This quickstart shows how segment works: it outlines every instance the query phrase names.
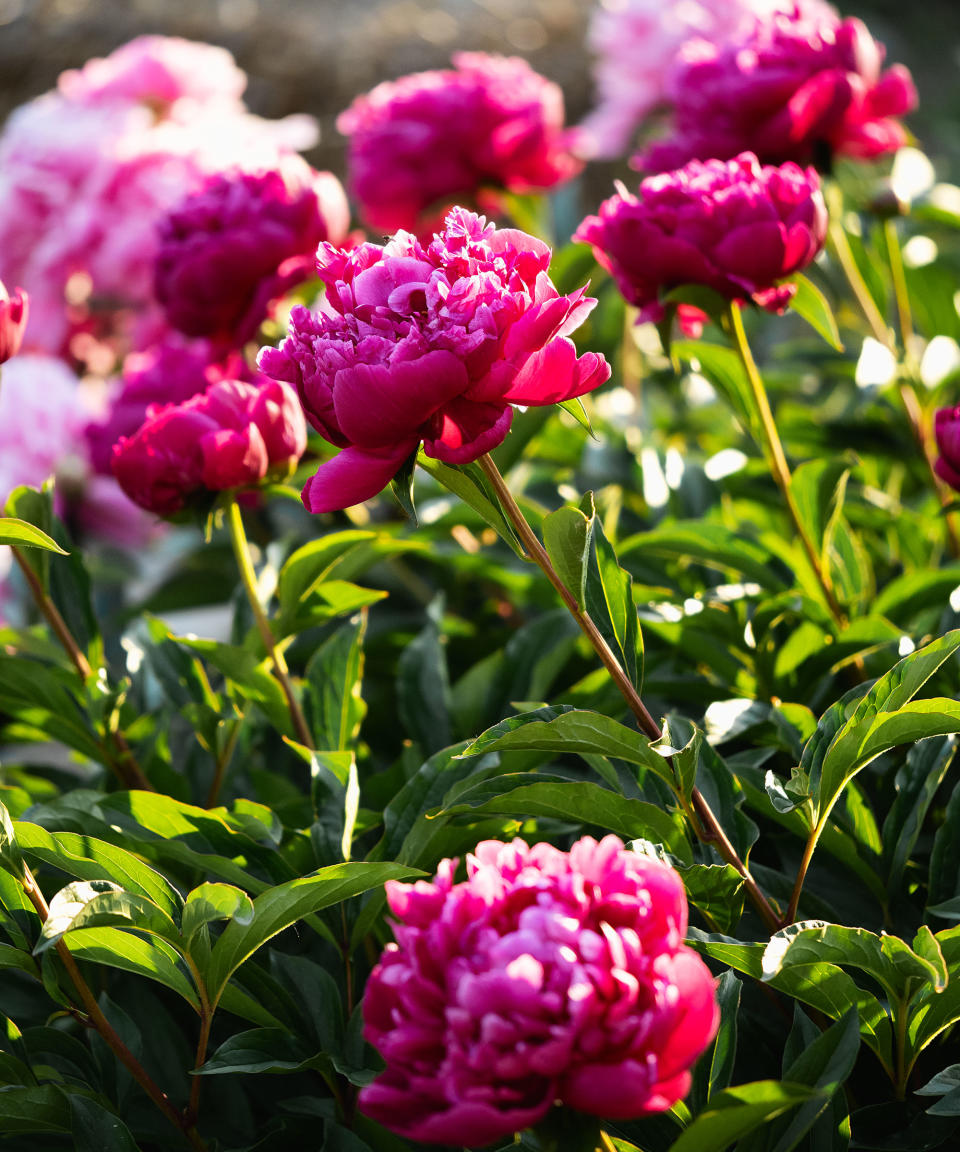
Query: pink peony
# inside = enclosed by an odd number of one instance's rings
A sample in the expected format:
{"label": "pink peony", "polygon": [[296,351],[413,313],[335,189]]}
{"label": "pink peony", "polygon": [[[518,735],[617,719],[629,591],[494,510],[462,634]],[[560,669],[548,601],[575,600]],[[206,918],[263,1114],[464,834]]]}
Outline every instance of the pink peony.
{"label": "pink peony", "polygon": [[328,291],[319,315],[301,307],[293,309],[290,335],[278,349],[263,349],[259,365],[267,375],[296,385],[309,420],[323,437],[344,450],[320,469],[303,490],[304,503],[312,513],[341,509],[371,498],[387,484],[423,440],[426,453],[451,465],[472,462],[505,439],[515,405],[546,405],[584,394],[606,381],[611,371],[602,356],[589,352],[578,358],[569,335],[591,311],[596,301],[584,298],[585,288],[561,297],[548,277],[550,250],[539,240],[513,229],[497,229],[467,210],[455,207],[447,217],[445,229],[426,247],[403,231],[384,247],[366,244],[348,252],[321,245],[317,270]]}
{"label": "pink peony", "polygon": [[935,464],[935,470],[938,476],[956,490],[960,492],[960,407],[938,409],[935,415],[935,437],[938,450],[940,455]]}
{"label": "pink peony", "polygon": [[560,88],[532,70],[523,59],[464,52],[453,56],[455,70],[424,72],[381,84],[356,100],[337,120],[339,130],[350,138],[348,150],[349,188],[368,223],[389,233],[401,228],[422,232],[423,216],[458,202],[478,202],[478,194],[491,190],[518,192],[549,189],[573,176],[581,167],[569,151],[563,127],[563,100]]}
{"label": "pink peony", "polygon": [[467,881],[454,884],[455,860],[442,860],[434,882],[386,884],[398,943],[388,946],[368,982],[364,1002],[365,1036],[384,1056],[387,1069],[359,1095],[362,1111],[412,1141],[479,1147],[539,1122],[556,1101],[583,1112],[621,1120],[668,1109],[690,1089],[690,1066],[713,1037],[719,1020],[711,974],[697,955],[682,944],[687,922],[686,896],[677,873],[659,861],[627,851],[615,835],[598,842],[586,836],[565,853],[547,844],[483,842],[467,860]]}
{"label": "pink peony", "polygon": [[91,104],[121,101],[144,104],[159,114],[166,114],[178,100],[191,100],[200,102],[221,101],[241,109],[241,98],[246,85],[246,76],[227,49],[213,45],[157,35],[142,35],[115,50],[109,57],[91,59],[81,69],[65,71],[58,80],[59,91],[70,101]]}
{"label": "pink peony", "polygon": [[883,50],[860,21],[827,15],[805,15],[799,9],[758,22],[746,33],[718,46],[701,40],[687,43],[673,80],[674,123],[671,135],[636,158],[637,167],[657,171],[675,168],[693,158],[728,159],[748,149],[766,161],[828,164],[833,153],[869,159],[896,150],[907,140],[907,132],[896,118],[914,109],[918,99],[909,72],[898,64],[882,72]]}
{"label": "pink peony", "polygon": [[286,474],[293,468],[306,448],[306,423],[293,390],[273,380],[258,384],[224,379],[181,404],[148,409],[146,422],[130,438],[121,438],[113,448],[112,471],[128,497],[144,509],[166,517],[181,510],[201,491],[218,491],[255,485],[271,474]]}
{"label": "pink peony", "polygon": [[2,281],[0,281],[0,365],[17,354],[21,346],[29,311],[29,301],[27,296],[17,288],[11,297]]}
{"label": "pink peony", "polygon": [[[211,174],[231,167],[271,168],[293,150],[309,146],[315,136],[308,121],[294,117],[271,123],[249,115],[237,99],[223,95],[200,99],[212,86],[220,91],[216,70],[189,83],[184,75],[166,91],[190,95],[167,104],[150,101],[150,78],[169,68],[170,42],[162,37],[146,37],[98,62],[104,75],[116,68],[116,82],[94,83],[97,71],[68,74],[61,91],[51,92],[15,110],[0,135],[0,277],[21,284],[31,295],[33,318],[27,344],[30,348],[65,355],[72,334],[106,317],[116,329],[124,309],[147,310],[151,304],[157,225],[165,213]],[[220,61],[222,50],[191,45],[202,56],[208,50]]]}
{"label": "pink peony", "polygon": [[155,267],[155,294],[172,325],[188,335],[214,337],[235,348],[251,337],[265,318],[270,301],[314,272],[316,248],[321,241],[342,242],[349,228],[349,209],[340,182],[329,172],[316,172],[297,156],[289,156],[279,168],[253,173],[237,171],[215,175],[174,209],[160,224],[160,245]]}
{"label": "pink peony", "polygon": [[232,356],[224,363],[217,362],[215,353],[208,342],[171,338],[144,351],[129,354],[124,361],[121,381],[110,401],[106,415],[99,420],[88,424],[85,430],[92,464],[98,473],[110,476],[113,445],[123,436],[132,436],[143,425],[150,405],[179,404],[205,391],[208,386],[222,379],[245,379],[247,374],[239,356]]}
{"label": "pink peony", "polygon": [[[577,131],[577,150],[590,158],[614,158],[623,154],[638,126],[660,105],[667,104],[670,76],[683,43],[696,37],[716,44],[752,26],[756,18],[767,19],[774,13],[793,10],[793,0],[605,0],[592,14],[589,33],[590,45],[597,58],[595,73],[600,104]],[[832,10],[821,0],[803,0],[804,12],[826,14]]]}
{"label": "pink peony", "polygon": [[824,243],[828,217],[816,171],[789,163],[779,167],[761,166],[754,155],[746,153],[730,161],[692,161],[680,170],[644,179],[635,197],[624,188],[601,205],[598,215],[584,219],[573,239],[592,245],[598,262],[614,275],[625,300],[641,309],[641,319],[659,320],[663,313],[661,297],[672,289],[687,284],[705,285],[727,299],[748,299],[771,311],[782,310],[797,289],[780,281],[810,264]]}

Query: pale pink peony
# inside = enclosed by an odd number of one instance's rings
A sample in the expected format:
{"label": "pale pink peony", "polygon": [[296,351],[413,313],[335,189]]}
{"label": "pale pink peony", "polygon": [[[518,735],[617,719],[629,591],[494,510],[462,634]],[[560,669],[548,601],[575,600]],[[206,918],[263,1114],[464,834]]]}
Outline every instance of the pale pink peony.
{"label": "pale pink peony", "polygon": [[237,348],[253,336],[268,313],[269,303],[314,273],[316,249],[321,242],[343,243],[349,227],[349,208],[340,182],[329,172],[317,172],[295,154],[275,168],[256,172],[231,171],[210,177],[203,186],[186,197],[160,222],[160,244],[155,265],[155,294],[171,326],[192,337],[205,336]]}
{"label": "pale pink peony", "polygon": [[718,1015],[711,974],[699,957],[682,943],[688,918],[684,888],[676,872],[659,861],[628,851],[615,835],[598,842],[586,836],[565,853],[547,844],[484,842],[467,859],[467,880],[454,884],[456,861],[443,860],[433,882],[386,884],[397,943],[388,946],[368,982],[364,1002],[365,1036],[383,1055],[387,1069],[359,1095],[362,1111],[412,1141],[479,1147],[539,1122],[555,1102],[608,1119],[625,1119],[668,1109],[690,1089],[690,1067],[717,1031]]}
{"label": "pale pink peony", "polygon": [[662,296],[683,285],[704,285],[728,300],[749,300],[770,311],[781,311],[796,292],[795,286],[781,281],[807,266],[821,250],[826,235],[827,212],[816,171],[790,163],[779,166],[761,166],[754,155],[745,153],[732,160],[693,161],[677,171],[645,178],[635,197],[624,188],[601,205],[598,215],[585,218],[577,230],[573,240],[591,244],[598,262],[614,276],[625,299],[640,309],[641,319],[658,321],[663,315]]}
{"label": "pale pink peony", "polygon": [[444,228],[427,247],[403,231],[384,247],[366,244],[348,252],[321,245],[317,267],[327,292],[319,315],[301,307],[292,310],[290,335],[278,349],[263,349],[259,363],[265,374],[295,385],[310,422],[325,439],[343,450],[308,482],[302,496],[310,512],[336,511],[371,498],[386,486],[422,441],[426,454],[452,465],[472,462],[505,440],[515,405],[548,405],[584,394],[607,380],[611,370],[602,356],[587,351],[579,359],[569,334],[581,324],[597,301],[585,298],[585,288],[561,297],[548,277],[550,250],[542,241],[513,229],[498,229],[464,208],[453,209]]}
{"label": "pale pink peony", "polygon": [[504,190],[520,192],[549,189],[573,176],[581,167],[569,152],[561,89],[534,71],[523,59],[464,52],[453,56],[454,69],[419,73],[381,84],[357,100],[338,118],[338,129],[349,138],[348,157],[349,188],[368,224],[388,232],[405,228],[423,235],[438,213],[455,203],[479,203],[484,194]]}
{"label": "pale pink peony", "polygon": [[635,166],[652,172],[676,168],[692,159],[728,159],[744,151],[754,152],[763,162],[813,163],[828,169],[834,154],[867,159],[897,150],[909,137],[899,118],[916,108],[917,96],[909,71],[900,64],[883,70],[884,47],[876,42],[861,21],[805,12],[799,8],[762,21],[718,46],[701,40],[688,42],[672,79],[673,120],[669,136],[634,159]]}
{"label": "pale pink peony", "polygon": [[[589,32],[590,45],[596,56],[595,74],[599,105],[577,131],[577,151],[590,158],[614,158],[624,154],[636,131],[657,107],[667,103],[670,77],[682,45],[695,37],[716,44],[752,25],[755,18],[768,19],[773,13],[792,10],[794,0],[603,0],[592,15]],[[831,12],[824,0],[803,0],[804,12]]]}
{"label": "pale pink peony", "polygon": [[[146,103],[136,84],[106,85],[93,96],[76,78],[61,91],[51,92],[15,110],[0,136],[0,278],[20,284],[31,294],[33,318],[27,340],[30,349],[65,355],[72,333],[89,328],[118,328],[124,310],[150,311],[157,224],[165,213],[211,174],[231,167],[258,168],[275,166],[289,152],[309,145],[316,136],[308,119],[297,116],[273,123],[249,115],[237,101],[214,98],[201,102],[202,80],[189,98],[160,107]],[[153,51],[163,58],[167,40],[153,36],[137,50],[136,59],[144,62]],[[99,63],[112,66],[117,53]]]}

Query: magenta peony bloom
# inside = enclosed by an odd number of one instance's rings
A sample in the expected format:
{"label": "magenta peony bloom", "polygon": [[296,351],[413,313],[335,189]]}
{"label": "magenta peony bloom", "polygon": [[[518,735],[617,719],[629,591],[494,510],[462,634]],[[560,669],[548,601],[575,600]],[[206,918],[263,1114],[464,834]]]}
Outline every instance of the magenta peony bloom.
{"label": "magenta peony bloom", "polygon": [[[576,132],[576,151],[591,158],[614,158],[623,155],[635,131],[657,107],[668,103],[671,74],[683,43],[694,38],[717,44],[752,27],[756,19],[768,19],[773,13],[793,11],[794,0],[622,0],[595,7],[590,20],[589,43],[597,58],[594,70],[600,103]],[[805,13],[826,15],[832,11],[823,0],[803,0],[801,7]]]}
{"label": "magenta peony bloom", "polygon": [[228,380],[212,384],[205,392],[178,405],[149,408],[146,421],[133,437],[123,438],[113,447],[112,470],[125,493],[139,506],[159,515],[170,515],[184,508],[201,490],[218,491],[255,485],[271,473],[289,473],[306,448],[306,423],[293,390],[274,380],[259,384]]}
{"label": "magenta peony bloom", "polygon": [[398,944],[388,946],[368,982],[364,1002],[365,1036],[383,1054],[387,1069],[359,1095],[363,1112],[414,1141],[479,1147],[539,1122],[557,1100],[574,1109],[615,1120],[668,1109],[690,1089],[690,1067],[714,1035],[719,1020],[711,974],[699,957],[683,944],[687,920],[685,892],[676,872],[657,860],[628,851],[612,834],[599,842],[585,836],[566,853],[546,844],[483,842],[467,860],[467,881],[454,884],[455,860],[442,860],[434,882],[386,884]]}
{"label": "magenta peony bloom", "polygon": [[745,150],[754,151],[763,161],[828,164],[833,153],[868,159],[894,151],[907,141],[907,132],[896,118],[914,110],[918,98],[909,72],[900,64],[881,71],[884,51],[860,20],[802,14],[800,10],[756,22],[750,31],[717,47],[702,40],[687,43],[673,79],[674,124],[671,136],[642,153],[635,162],[642,169],[660,171],[675,168],[691,159],[730,158]]}
{"label": "magenta peony bloom", "polygon": [[344,451],[320,467],[303,491],[304,504],[312,513],[342,509],[373,497],[386,486],[423,440],[425,453],[449,464],[470,463],[503,441],[510,427],[513,405],[547,405],[584,394],[607,380],[611,370],[602,356],[588,352],[579,357],[569,336],[597,303],[584,297],[585,288],[561,297],[548,277],[550,250],[539,240],[513,229],[498,229],[467,210],[456,207],[447,217],[445,229],[425,248],[411,234],[400,232],[385,248],[366,243],[349,252],[321,245],[317,270],[328,291],[319,315],[299,306],[291,314],[291,334],[278,349],[263,349],[258,363],[267,375],[296,385],[309,420],[324,438]]}
{"label": "magenta peony bloom", "polygon": [[478,202],[478,193],[496,189],[520,192],[549,189],[573,176],[581,167],[568,150],[561,89],[531,69],[523,59],[464,52],[453,56],[455,70],[424,72],[381,84],[356,100],[337,120],[339,130],[350,138],[348,150],[349,189],[369,224],[386,232],[405,229],[423,234],[424,214],[436,214],[453,203]]}
{"label": "magenta peony bloom", "polygon": [[21,346],[29,312],[29,300],[26,294],[17,289],[11,297],[2,281],[0,281],[0,365],[17,354]]}
{"label": "magenta peony bloom", "polygon": [[678,171],[644,179],[635,198],[624,188],[601,205],[598,215],[584,219],[573,239],[593,245],[597,261],[613,274],[625,299],[641,309],[641,319],[658,320],[663,316],[661,297],[672,289],[687,284],[705,285],[727,299],[748,299],[771,311],[782,310],[796,290],[793,285],[777,283],[810,264],[824,243],[828,216],[816,172],[790,163],[779,167],[761,166],[754,155],[746,153],[730,161],[693,161]]}
{"label": "magenta peony bloom", "polygon": [[960,407],[938,409],[935,415],[935,435],[939,456],[935,464],[935,470],[938,476],[956,490],[960,492]]}
{"label": "magenta peony bloom", "polygon": [[171,212],[162,223],[154,279],[156,296],[173,327],[191,336],[207,336],[237,347],[250,338],[265,318],[270,301],[314,272],[316,246],[322,241],[342,242],[349,228],[349,208],[340,182],[329,172],[317,172],[298,157],[290,155],[278,169],[253,173],[238,171],[215,175]]}

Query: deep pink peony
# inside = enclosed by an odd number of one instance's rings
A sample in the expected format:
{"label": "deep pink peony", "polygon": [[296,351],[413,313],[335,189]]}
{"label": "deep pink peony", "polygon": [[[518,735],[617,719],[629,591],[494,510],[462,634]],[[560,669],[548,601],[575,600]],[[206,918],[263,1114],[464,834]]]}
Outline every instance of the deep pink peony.
{"label": "deep pink peony", "polygon": [[159,515],[170,515],[184,508],[201,491],[218,491],[255,485],[271,473],[289,473],[306,448],[306,423],[293,390],[275,380],[259,384],[228,380],[212,384],[206,391],[180,404],[148,409],[146,421],[132,437],[122,439],[113,447],[112,470],[125,493],[139,506]]}
{"label": "deep pink peony", "polygon": [[642,169],[660,171],[675,168],[693,158],[728,159],[746,150],[755,152],[763,161],[829,164],[831,154],[870,158],[897,150],[907,140],[907,132],[897,118],[913,110],[918,100],[909,72],[901,64],[882,71],[884,51],[860,20],[803,14],[798,10],[759,21],[746,33],[717,46],[701,40],[687,43],[672,82],[674,121],[671,136],[642,153],[635,163]]}
{"label": "deep pink peony", "polygon": [[11,297],[4,284],[0,280],[0,365],[14,356],[20,351],[29,311],[29,301],[27,295],[17,288]]}
{"label": "deep pink peony", "polygon": [[424,234],[424,214],[436,213],[455,203],[478,202],[478,195],[493,190],[520,192],[549,189],[573,176],[581,166],[569,152],[561,90],[529,67],[523,59],[464,52],[453,56],[454,70],[422,72],[381,84],[356,100],[337,120],[339,130],[350,138],[348,152],[349,189],[369,224],[388,233],[402,228]]}
{"label": "deep pink peony", "polygon": [[467,881],[454,884],[455,860],[442,861],[435,881],[386,885],[398,944],[389,945],[368,981],[364,1002],[365,1036],[384,1056],[387,1069],[359,1095],[363,1112],[413,1141],[478,1147],[539,1122],[557,1100],[572,1108],[614,1120],[668,1109],[690,1089],[690,1066],[714,1035],[719,1020],[711,974],[697,955],[682,944],[687,922],[686,896],[677,873],[659,861],[627,851],[615,835],[598,842],[585,836],[566,853],[546,844],[483,842],[467,860]]}
{"label": "deep pink peony", "polygon": [[960,407],[938,409],[935,415],[935,437],[939,455],[934,466],[938,476],[956,490],[960,492]]}
{"label": "deep pink peony", "polygon": [[168,214],[160,225],[160,245],[155,266],[154,291],[172,326],[190,336],[205,336],[237,347],[251,337],[265,318],[270,301],[314,273],[316,249],[321,241],[342,242],[349,228],[349,208],[340,182],[329,172],[316,172],[298,156],[290,156],[276,169],[258,172],[236,171],[215,175]]}
{"label": "deep pink peony", "polygon": [[754,155],[746,153],[730,161],[692,161],[679,171],[646,178],[635,197],[623,189],[602,204],[598,215],[584,219],[573,239],[593,245],[597,260],[614,275],[625,300],[641,309],[641,319],[659,320],[663,313],[661,297],[674,288],[688,284],[705,285],[727,299],[749,299],[770,311],[782,310],[796,290],[793,285],[777,283],[808,265],[820,251],[826,234],[827,213],[816,172],[790,163],[777,167],[760,165]]}
{"label": "deep pink peony", "polygon": [[[768,19],[773,13],[793,10],[793,0],[619,0],[595,6],[590,19],[589,43],[597,59],[594,70],[600,103],[576,132],[576,150],[587,157],[612,158],[622,156],[638,126],[657,108],[669,102],[670,77],[682,45],[688,40],[701,39],[716,44],[751,27],[756,19]],[[803,0],[802,7],[806,13],[828,14],[831,10],[824,0]]]}
{"label": "deep pink peony", "polygon": [[312,513],[342,509],[373,497],[388,484],[422,440],[426,454],[449,464],[470,463],[503,441],[511,424],[513,405],[547,405],[581,395],[604,383],[611,371],[602,356],[588,352],[579,357],[569,336],[597,303],[584,297],[585,288],[561,297],[548,277],[550,249],[539,240],[513,229],[498,229],[467,210],[457,207],[447,217],[445,229],[427,247],[403,231],[384,247],[366,244],[348,252],[321,245],[317,270],[328,291],[319,315],[298,307],[291,314],[291,333],[278,349],[263,349],[259,363],[265,374],[295,385],[310,421],[325,439],[344,450],[318,470],[303,491],[304,502]]}

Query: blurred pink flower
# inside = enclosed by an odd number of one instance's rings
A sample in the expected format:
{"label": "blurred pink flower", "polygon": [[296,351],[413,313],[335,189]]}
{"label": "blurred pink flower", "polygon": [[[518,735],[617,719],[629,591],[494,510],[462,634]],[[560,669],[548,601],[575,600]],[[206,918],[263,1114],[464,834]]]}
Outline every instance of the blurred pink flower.
{"label": "blurred pink flower", "polygon": [[291,314],[291,333],[278,349],[263,349],[259,363],[266,375],[295,384],[309,420],[327,441],[344,449],[307,483],[302,498],[312,513],[341,509],[371,498],[385,487],[423,440],[425,453],[452,465],[471,462],[503,441],[510,426],[514,405],[547,405],[584,394],[607,380],[611,370],[602,356],[588,351],[579,358],[570,336],[597,303],[585,297],[586,288],[562,297],[549,279],[550,249],[541,241],[511,228],[498,230],[467,210],[455,207],[448,215],[445,228],[427,247],[403,231],[384,247],[366,244],[347,252],[322,244],[317,267],[327,292],[319,315],[299,306]]}
{"label": "blurred pink flower", "polygon": [[935,415],[935,437],[939,455],[935,465],[935,471],[940,478],[956,490],[960,492],[960,407],[940,408]]}
{"label": "blurred pink flower", "polygon": [[634,159],[636,167],[652,171],[672,170],[691,159],[727,159],[748,150],[767,162],[815,163],[826,169],[833,154],[870,158],[897,150],[907,139],[907,132],[897,118],[915,109],[917,96],[909,71],[899,64],[882,71],[884,51],[860,20],[808,14],[799,9],[762,21],[720,45],[691,40],[684,48],[671,84],[674,113],[670,134]]}
{"label": "blurred pink flower", "polygon": [[6,287],[0,280],[0,365],[17,354],[21,346],[29,312],[29,297],[19,289],[15,290],[11,298]]}
{"label": "blurred pink flower", "polygon": [[444,859],[433,882],[386,884],[397,943],[388,946],[368,982],[364,1002],[365,1036],[383,1055],[387,1069],[359,1095],[363,1112],[413,1141],[479,1147],[539,1122],[557,1100],[576,1110],[621,1120],[668,1109],[690,1089],[690,1067],[717,1031],[718,1015],[711,974],[699,957],[682,943],[687,923],[686,897],[677,873],[659,861],[628,851],[615,835],[598,842],[586,836],[565,853],[547,844],[484,842],[467,859],[467,880],[454,884],[456,861]]}
{"label": "blurred pink flower", "polygon": [[[150,310],[157,222],[183,196],[203,183],[208,175],[232,167],[272,167],[293,150],[308,146],[316,138],[312,122],[302,116],[272,123],[249,115],[235,98],[198,98],[213,85],[198,78],[190,99],[176,99],[169,105],[150,104],[135,75],[119,80],[135,62],[147,83],[147,59],[155,59],[160,73],[167,67],[168,40],[149,36],[119,68],[113,82],[93,83],[97,71],[110,73],[127,46],[100,62],[92,77],[74,73],[62,91],[51,92],[13,111],[0,137],[0,278],[21,284],[31,294],[33,318],[28,336],[28,348],[66,355],[71,334],[91,324],[90,317],[113,317],[124,309]],[[193,45],[202,58],[207,46]]]}
{"label": "blurred pink flower", "polygon": [[601,205],[598,215],[584,219],[573,240],[591,244],[598,262],[613,274],[626,300],[641,309],[641,319],[658,320],[663,316],[662,295],[682,285],[693,284],[709,287],[727,299],[748,299],[771,311],[782,310],[796,290],[794,285],[778,283],[808,265],[821,249],[826,235],[827,213],[816,171],[790,163],[777,167],[760,165],[754,155],[745,153],[732,160],[692,161],[680,170],[644,179],[635,197],[624,188]]}
{"label": "blurred pink flower", "polygon": [[569,152],[561,89],[531,69],[523,59],[464,52],[453,56],[454,69],[413,74],[380,85],[357,99],[338,119],[337,128],[348,137],[348,187],[367,223],[388,233],[403,228],[424,235],[424,226],[454,203],[479,203],[478,196],[498,191],[525,192],[549,189],[574,176],[581,166]]}
{"label": "blurred pink flower", "polygon": [[227,379],[208,386],[205,392],[177,405],[149,408],[145,422],[133,436],[120,439],[113,449],[112,469],[126,495],[141,507],[162,517],[178,512],[203,491],[218,491],[255,485],[271,474],[289,474],[306,448],[307,433],[305,418],[292,388],[273,380],[251,383]]}
{"label": "blurred pink flower", "polygon": [[160,222],[160,244],[155,266],[155,294],[170,324],[187,335],[214,338],[231,347],[238,347],[252,337],[267,314],[268,304],[297,283],[315,274],[315,252],[320,241],[343,242],[349,227],[349,208],[341,184],[330,172],[317,172],[295,154],[274,169],[255,172],[232,171],[211,176],[202,187],[187,196]]}

